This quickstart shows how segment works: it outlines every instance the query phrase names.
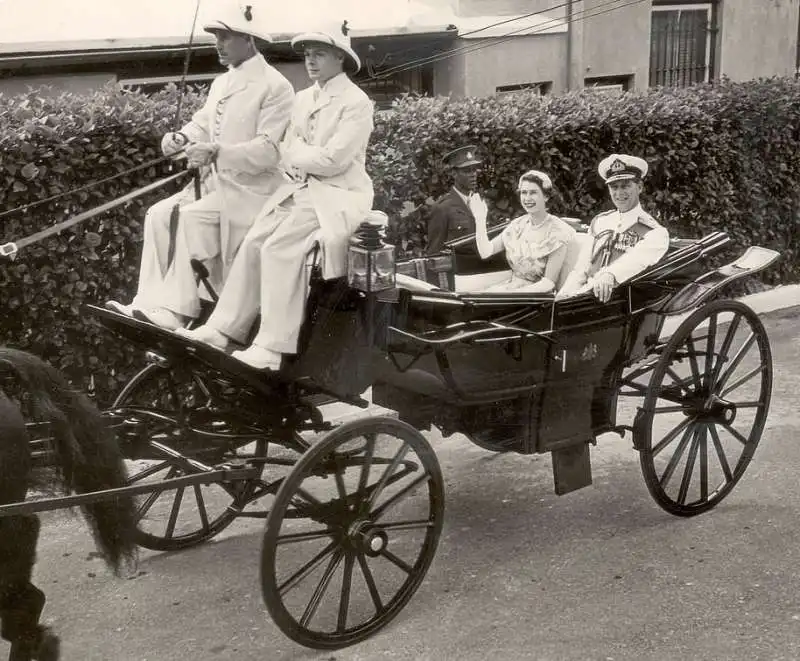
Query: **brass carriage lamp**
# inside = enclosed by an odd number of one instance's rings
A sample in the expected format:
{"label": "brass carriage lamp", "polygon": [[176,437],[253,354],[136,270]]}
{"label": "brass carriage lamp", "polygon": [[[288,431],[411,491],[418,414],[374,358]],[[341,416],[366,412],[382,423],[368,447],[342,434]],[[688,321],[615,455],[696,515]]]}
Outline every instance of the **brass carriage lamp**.
{"label": "brass carriage lamp", "polygon": [[350,287],[369,293],[392,289],[395,285],[395,246],[385,243],[385,234],[388,223],[388,216],[381,211],[371,210],[350,239],[348,255],[348,283]]}

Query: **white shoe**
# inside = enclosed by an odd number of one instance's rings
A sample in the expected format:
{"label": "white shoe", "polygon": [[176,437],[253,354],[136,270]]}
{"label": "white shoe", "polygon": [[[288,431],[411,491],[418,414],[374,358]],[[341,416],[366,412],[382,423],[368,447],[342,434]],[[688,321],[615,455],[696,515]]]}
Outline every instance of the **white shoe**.
{"label": "white shoe", "polygon": [[105,303],[104,307],[109,310],[113,311],[124,316],[133,317],[133,313],[136,308],[132,304],[126,305],[114,300],[110,300]]}
{"label": "white shoe", "polygon": [[142,310],[136,309],[133,316],[138,319],[148,322],[167,330],[174,331],[186,325],[184,318],[168,309],[164,308],[151,308],[153,309]]}
{"label": "white shoe", "polygon": [[261,346],[255,345],[251,345],[248,349],[232,352],[232,357],[248,365],[257,369],[267,369],[273,371],[279,371],[281,364],[282,354]]}
{"label": "white shoe", "polygon": [[177,335],[187,338],[194,341],[206,344],[223,351],[227,349],[230,342],[228,338],[222,333],[212,327],[204,325],[194,329],[179,328],[175,331]]}

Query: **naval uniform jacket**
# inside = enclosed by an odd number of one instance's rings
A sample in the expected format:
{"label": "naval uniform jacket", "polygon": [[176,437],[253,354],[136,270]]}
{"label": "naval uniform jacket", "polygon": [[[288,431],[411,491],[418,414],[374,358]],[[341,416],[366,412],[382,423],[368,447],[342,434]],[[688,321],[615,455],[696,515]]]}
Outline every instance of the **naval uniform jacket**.
{"label": "naval uniform jacket", "polygon": [[456,189],[452,188],[431,207],[427,235],[428,240],[427,249],[427,254],[431,255],[440,252],[446,242],[471,234],[475,233],[476,227],[474,216]]}
{"label": "naval uniform jacket", "polygon": [[622,214],[616,210],[601,213],[591,221],[589,232],[591,240],[586,243],[577,260],[576,265],[562,288],[562,293],[571,293],[583,286],[593,277],[602,273],[611,273],[618,284],[626,282],[660,260],[669,248],[669,236],[667,230],[637,204],[637,207]]}
{"label": "naval uniform jacket", "polygon": [[239,243],[229,241],[231,225],[244,226],[250,225],[267,197],[277,189],[283,180],[277,168],[279,157],[278,146],[288,125],[295,94],[291,83],[258,53],[238,66],[217,77],[211,84],[205,104],[180,131],[192,142],[211,142],[220,147],[216,159],[216,174],[205,180],[211,189],[220,191],[222,201],[220,235],[223,264],[230,265]]}

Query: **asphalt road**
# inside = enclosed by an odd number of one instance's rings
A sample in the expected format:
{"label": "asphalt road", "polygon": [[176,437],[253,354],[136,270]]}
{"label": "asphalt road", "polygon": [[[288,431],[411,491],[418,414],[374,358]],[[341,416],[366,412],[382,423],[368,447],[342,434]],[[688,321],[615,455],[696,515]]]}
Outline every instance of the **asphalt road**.
{"label": "asphalt road", "polygon": [[630,440],[606,435],[592,451],[594,485],[563,497],[554,496],[549,456],[493,455],[456,436],[446,439],[430,434],[446,478],[446,521],[436,558],[421,588],[394,623],[364,643],[337,652],[313,652],[285,638],[267,616],[260,593],[259,570],[262,524],[256,521],[236,522],[210,544],[173,554],[143,552],[137,578],[114,579],[97,558],[81,520],[59,512],[46,515],[36,579],[50,597],[44,618],[62,633],[64,661],[176,661],[180,659],[257,661],[475,660],[495,659],[570,660],[787,660],[800,658],[800,532],[796,519],[800,503],[800,419],[797,402],[800,385],[797,321],[798,308],[766,316],[776,370],[771,414],[753,463],[731,495],[713,511],[690,519],[677,518],[661,510],[648,496]]}

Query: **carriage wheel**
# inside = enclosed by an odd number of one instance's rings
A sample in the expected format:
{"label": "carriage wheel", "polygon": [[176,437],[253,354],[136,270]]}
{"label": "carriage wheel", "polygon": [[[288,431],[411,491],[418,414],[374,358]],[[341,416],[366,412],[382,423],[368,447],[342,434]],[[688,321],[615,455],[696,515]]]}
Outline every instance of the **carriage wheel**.
{"label": "carriage wheel", "polygon": [[660,506],[670,513],[682,516],[696,515],[712,508],[729,493],[744,473],[759,443],[769,409],[772,385],[772,360],[768,339],[761,320],[749,307],[736,301],[718,300],[698,309],[682,323],[667,343],[651,375],[648,390],[634,424],[635,444],[640,452],[640,463],[648,489]]}
{"label": "carriage wheel", "polygon": [[[199,416],[208,411],[211,419],[213,406],[207,385],[195,371],[176,372],[152,363],[139,372],[126,386],[114,402],[112,409],[145,408],[164,416],[163,423],[148,421],[144,447],[137,447],[129,466],[129,484],[157,484],[163,480],[201,473],[201,469],[185,460],[189,458],[206,463],[216,463],[235,458],[234,454],[225,455],[222,450],[209,450],[208,445],[192,445],[187,433],[176,420],[189,415]],[[160,551],[172,551],[187,548],[212,538],[233,522],[258,483],[251,481],[228,482],[165,489],[136,497],[137,523],[134,540],[139,546]],[[252,456],[265,456],[266,441],[258,440]],[[165,451],[165,446],[174,452]]]}
{"label": "carriage wheel", "polygon": [[279,628],[294,641],[315,649],[336,649],[362,641],[385,626],[399,613],[419,587],[433,559],[443,524],[444,498],[442,473],[432,447],[416,429],[396,419],[379,417],[347,423],[333,431],[305,453],[280,488],[267,521],[262,550],[261,573],[263,595],[268,610]]}

